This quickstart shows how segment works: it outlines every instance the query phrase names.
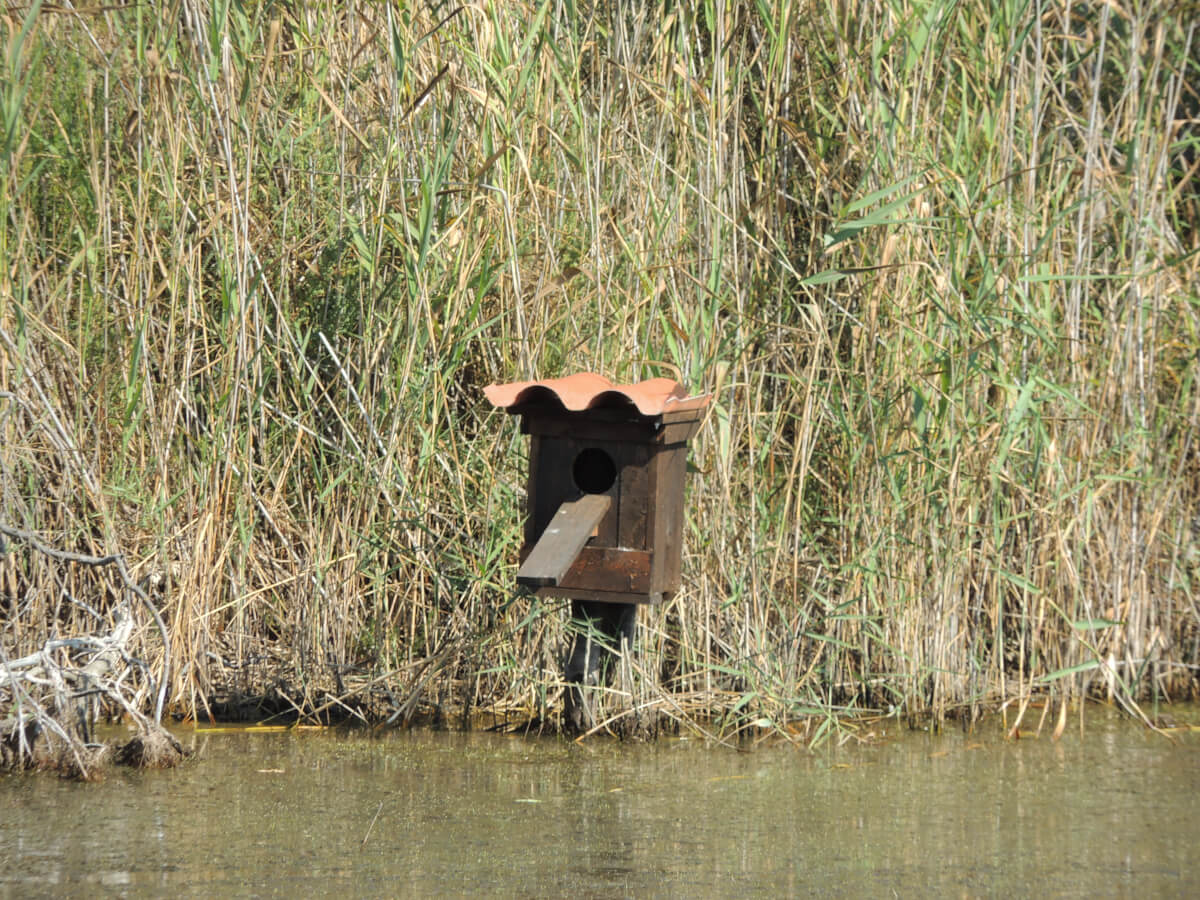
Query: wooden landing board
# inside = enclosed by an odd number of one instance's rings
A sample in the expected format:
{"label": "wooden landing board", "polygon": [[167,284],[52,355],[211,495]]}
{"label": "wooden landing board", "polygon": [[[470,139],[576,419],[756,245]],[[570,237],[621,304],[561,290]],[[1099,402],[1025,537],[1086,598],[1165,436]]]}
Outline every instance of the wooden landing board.
{"label": "wooden landing board", "polygon": [[556,585],[574,562],[580,551],[611,505],[611,497],[604,494],[587,494],[577,500],[563,502],[518,571],[517,580],[518,584],[534,588]]}

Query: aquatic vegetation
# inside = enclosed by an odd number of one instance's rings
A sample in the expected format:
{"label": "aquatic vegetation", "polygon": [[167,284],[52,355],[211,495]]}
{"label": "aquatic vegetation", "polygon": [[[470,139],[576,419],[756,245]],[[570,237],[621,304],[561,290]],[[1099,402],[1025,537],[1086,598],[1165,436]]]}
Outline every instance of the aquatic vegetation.
{"label": "aquatic vegetation", "polygon": [[[150,604],[133,604],[135,679],[160,679],[169,711],[195,718],[231,712],[383,721],[553,718],[560,706],[568,604],[519,597],[512,588],[520,530],[523,439],[481,396],[484,384],[591,369],[623,383],[666,374],[716,397],[693,446],[681,596],[641,614],[638,648],[595,721],[634,714],[728,736],[746,729],[821,738],[847,714],[973,718],[1006,702],[1100,696],[1125,705],[1195,695],[1200,661],[1200,411],[1195,17],[1156,7],[890,2],[656,4],[487,2],[466,6],[181,0],[152,7],[14,8],[4,20],[0,111],[0,523],[60,549],[121,558]],[[131,589],[94,568],[65,564],[12,538],[0,558],[0,667],[59,635],[102,631]]]}

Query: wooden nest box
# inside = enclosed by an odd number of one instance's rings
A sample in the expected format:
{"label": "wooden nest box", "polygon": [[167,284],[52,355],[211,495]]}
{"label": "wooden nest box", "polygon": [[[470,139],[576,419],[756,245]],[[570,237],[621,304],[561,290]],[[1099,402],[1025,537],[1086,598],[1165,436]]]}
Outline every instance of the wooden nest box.
{"label": "wooden nest box", "polygon": [[619,387],[600,375],[581,373],[565,378],[487,386],[484,394],[493,405],[521,418],[521,432],[531,435],[524,542],[517,582],[545,595],[614,603],[648,603],[670,598],[679,587],[687,442],[696,432],[712,395],[689,397],[676,381],[661,378]]}

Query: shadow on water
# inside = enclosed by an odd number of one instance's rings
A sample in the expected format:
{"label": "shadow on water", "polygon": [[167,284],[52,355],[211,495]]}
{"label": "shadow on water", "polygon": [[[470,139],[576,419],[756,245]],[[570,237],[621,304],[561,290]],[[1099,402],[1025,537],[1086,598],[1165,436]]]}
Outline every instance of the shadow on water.
{"label": "shadow on water", "polygon": [[[876,742],[810,750],[779,746],[740,754],[682,739],[639,745],[419,731],[370,736],[328,733],[179,733],[196,754],[180,771],[112,773],[100,784],[80,784],[49,777],[0,778],[0,896],[118,893],[123,895],[390,896],[461,894],[540,896],[1020,895],[1188,895],[1200,890],[1200,868],[1195,860],[1200,784],[1200,734],[1188,732],[1171,741],[1102,710],[1088,709],[1083,734],[1006,742],[998,724],[975,735],[927,736],[893,727]],[[1200,722],[1200,709],[1183,714]]]}

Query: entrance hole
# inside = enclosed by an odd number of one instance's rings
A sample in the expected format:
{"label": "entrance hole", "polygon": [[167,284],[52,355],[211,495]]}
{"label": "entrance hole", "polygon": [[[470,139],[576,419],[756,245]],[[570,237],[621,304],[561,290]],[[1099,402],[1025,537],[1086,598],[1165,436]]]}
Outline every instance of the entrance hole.
{"label": "entrance hole", "polygon": [[603,494],[611,488],[617,478],[617,468],[612,458],[605,451],[598,448],[586,448],[578,454],[574,462],[572,472],[574,483],[581,491],[591,494]]}

